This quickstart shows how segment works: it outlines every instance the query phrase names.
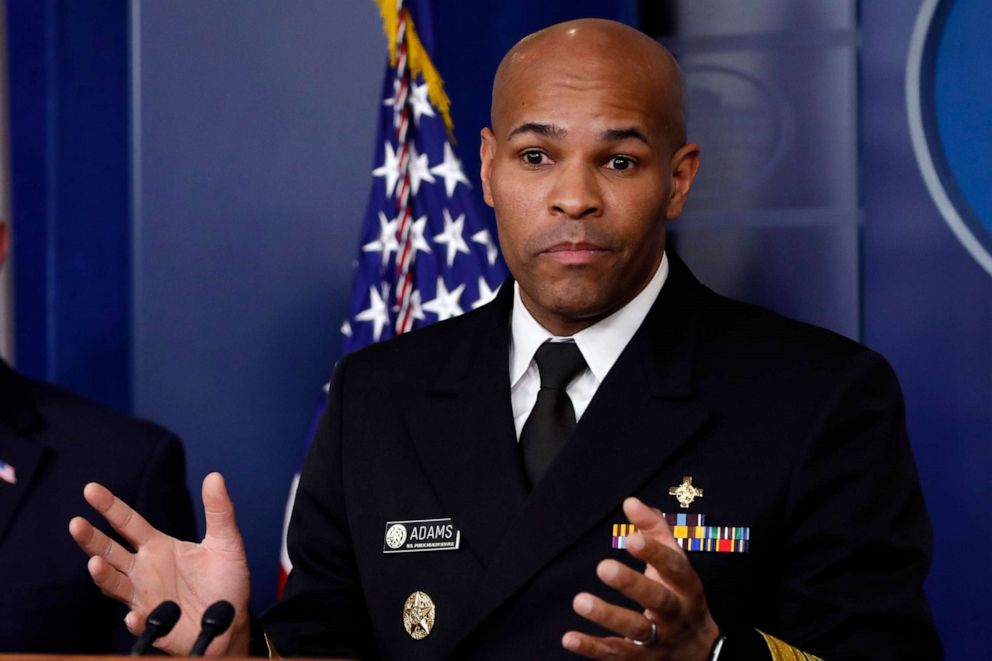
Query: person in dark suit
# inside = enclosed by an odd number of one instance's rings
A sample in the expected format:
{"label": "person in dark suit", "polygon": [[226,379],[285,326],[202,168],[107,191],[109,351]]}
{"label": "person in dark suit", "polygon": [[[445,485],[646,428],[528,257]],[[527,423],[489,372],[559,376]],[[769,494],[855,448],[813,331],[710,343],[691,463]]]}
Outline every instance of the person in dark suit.
{"label": "person in dark suit", "polygon": [[[172,597],[198,611],[216,597],[234,600],[241,615],[212,653],[276,652],[291,655],[418,659],[596,658],[667,659],[934,659],[941,654],[922,589],[930,558],[930,528],[906,435],[898,383],[884,358],[844,338],[717,295],[700,284],[665,243],[665,224],[680,215],[699,165],[699,149],[686,141],[680,76],[672,57],[652,39],[616,23],[588,19],[554,26],[520,41],[502,61],[493,89],[492,127],[482,132],[482,178],[485,200],[495,208],[502,252],[513,275],[491,305],[343,358],[335,370],[327,409],[301,477],[288,540],[293,567],[283,600],[253,626],[245,612],[247,576],[228,568],[222,588],[208,594],[169,590],[153,557],[136,572],[132,557],[77,520],[74,534],[91,559],[94,581],[114,596],[155,589],[132,613],[135,623],[161,598]],[[243,557],[232,508],[219,475],[204,481],[211,560]],[[169,543],[108,490],[92,484],[86,499],[128,537],[169,548]],[[192,630],[162,644],[180,654]],[[202,569],[193,563],[176,569],[181,575]]]}
{"label": "person in dark suit", "polygon": [[[190,540],[196,535],[192,507],[185,483],[183,451],[179,439],[157,425],[128,418],[53,386],[21,376],[0,360],[0,576],[0,652],[61,653],[124,653],[133,642],[122,622],[127,609],[103,596],[78,558],[78,550],[66,534],[67,521],[85,504],[80,492],[87,481],[98,480],[140,507],[155,525],[177,537]],[[0,220],[0,267],[8,249],[8,226]]]}

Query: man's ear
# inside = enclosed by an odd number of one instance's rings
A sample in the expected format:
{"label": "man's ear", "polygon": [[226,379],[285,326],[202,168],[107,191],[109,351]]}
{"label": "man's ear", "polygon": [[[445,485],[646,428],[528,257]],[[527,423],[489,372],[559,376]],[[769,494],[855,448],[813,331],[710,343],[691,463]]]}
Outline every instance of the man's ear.
{"label": "man's ear", "polygon": [[491,207],[495,206],[494,205],[490,183],[492,171],[492,165],[495,154],[496,139],[491,129],[487,127],[481,130],[480,157],[481,164],[480,177],[482,182],[484,202]]}
{"label": "man's ear", "polygon": [[700,149],[695,143],[687,143],[677,150],[671,159],[671,192],[666,208],[666,218],[671,221],[678,217],[682,212],[700,165]]}

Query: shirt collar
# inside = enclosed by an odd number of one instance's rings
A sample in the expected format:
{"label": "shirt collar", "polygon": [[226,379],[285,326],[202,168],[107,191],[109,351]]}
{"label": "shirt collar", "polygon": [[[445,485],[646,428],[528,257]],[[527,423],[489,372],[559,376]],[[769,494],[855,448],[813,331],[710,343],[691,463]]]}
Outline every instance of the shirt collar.
{"label": "shirt collar", "polygon": [[598,382],[602,381],[644,320],[668,277],[669,267],[667,256],[664,252],[659,266],[649,282],[632,300],[611,315],[568,338],[561,338],[553,335],[536,321],[524,305],[520,296],[519,284],[514,281],[514,296],[511,325],[510,378],[511,387],[516,385],[526,372],[538,347],[549,339],[570,339],[576,342],[590,370]]}

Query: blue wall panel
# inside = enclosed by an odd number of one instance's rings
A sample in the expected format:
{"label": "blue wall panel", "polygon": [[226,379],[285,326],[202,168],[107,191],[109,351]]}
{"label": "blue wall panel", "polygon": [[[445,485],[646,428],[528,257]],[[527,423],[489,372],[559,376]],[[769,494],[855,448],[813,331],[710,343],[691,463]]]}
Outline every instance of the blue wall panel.
{"label": "blue wall panel", "polygon": [[16,340],[19,368],[31,375],[54,381],[125,412],[130,408],[130,225],[128,187],[129,154],[127,73],[128,69],[127,6],[123,0],[107,2],[13,2],[8,4],[12,191],[15,261]]}
{"label": "blue wall panel", "polygon": [[788,316],[829,328],[856,339],[860,338],[860,218],[857,171],[857,23],[854,3],[780,0],[743,4],[734,0],[712,0],[706,3],[685,1],[668,3],[669,14],[655,30],[680,61],[686,84],[689,139],[700,144],[701,166],[684,215],[671,225],[674,246],[704,282],[724,294],[771,308]]}
{"label": "blue wall panel", "polygon": [[18,220],[14,227],[13,246],[16,253],[16,277],[14,281],[14,297],[16,309],[15,340],[20,370],[38,377],[48,377],[50,361],[49,262],[50,208],[54,205],[49,199],[49,80],[51,64],[52,32],[51,8],[49,2],[9,2],[6,6],[7,29],[11,182],[12,216]]}
{"label": "blue wall panel", "polygon": [[357,238],[371,180],[375,123],[385,59],[385,42],[378,13],[371,3],[240,1],[215,2],[153,0],[134,3],[136,167],[134,367],[135,410],[176,430],[186,440],[191,490],[198,497],[200,479],[212,469],[226,473],[251,560],[254,607],[263,608],[274,600],[282,519],[291,476],[300,463],[308,426],[342,343],[337,329],[345,315]]}

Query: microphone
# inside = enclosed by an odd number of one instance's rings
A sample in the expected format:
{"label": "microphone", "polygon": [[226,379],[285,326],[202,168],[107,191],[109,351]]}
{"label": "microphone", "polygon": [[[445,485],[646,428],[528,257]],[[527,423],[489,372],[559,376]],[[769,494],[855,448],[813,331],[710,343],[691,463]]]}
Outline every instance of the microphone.
{"label": "microphone", "polygon": [[231,624],[235,614],[235,610],[231,602],[220,600],[209,606],[203,614],[201,622],[201,630],[188,656],[193,657],[202,657],[210,643],[218,636],[224,633]]}
{"label": "microphone", "polygon": [[166,600],[153,609],[146,619],[144,630],[132,648],[131,656],[139,656],[144,654],[155,640],[168,634],[180,618],[180,608],[174,601]]}

